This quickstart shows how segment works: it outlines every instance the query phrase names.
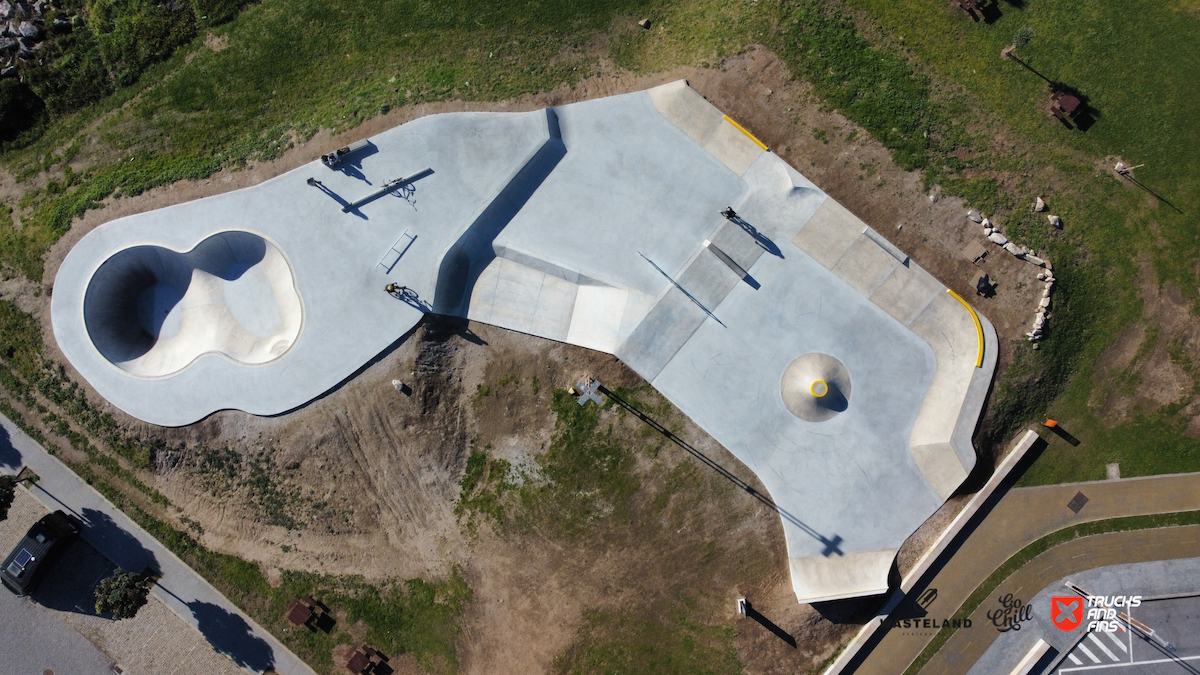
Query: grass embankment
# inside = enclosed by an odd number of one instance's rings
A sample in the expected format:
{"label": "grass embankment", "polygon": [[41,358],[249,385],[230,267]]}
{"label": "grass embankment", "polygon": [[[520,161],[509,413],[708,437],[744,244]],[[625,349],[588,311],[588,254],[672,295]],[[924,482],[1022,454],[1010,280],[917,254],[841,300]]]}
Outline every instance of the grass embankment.
{"label": "grass embankment", "polygon": [[[958,620],[969,618],[990,595],[1007,579],[1028,563],[1052,548],[1077,538],[1115,532],[1120,532],[1200,524],[1200,511],[1127,517],[1086,523],[1062,529],[1033,542],[1009,559],[989,576],[967,599],[951,619]],[[926,648],[906,670],[904,675],[916,675],[928,662],[951,638],[957,629],[949,625],[952,621],[946,621],[947,627],[942,628]]]}
{"label": "grass embankment", "polygon": [[[464,523],[488,522],[502,536],[529,546],[569,548],[576,558],[618,557],[633,561],[621,578],[622,592],[639,598],[634,608],[586,609],[582,626],[570,647],[555,660],[554,672],[565,674],[607,672],[636,673],[738,673],[743,669],[733,644],[734,627],[711,619],[730,585],[752,583],[771,563],[753,536],[744,541],[718,542],[716,533],[743,521],[756,507],[733,486],[688,458],[668,457],[674,446],[660,454],[665,442],[612,404],[579,406],[574,396],[557,389],[550,404],[555,416],[555,433],[534,467],[518,468],[488,455],[486,448],[471,453],[461,485],[464,490],[455,509]],[[673,414],[669,405],[647,387],[640,390],[621,389],[619,394],[653,416],[669,423]]]}
{"label": "grass embankment", "polygon": [[[891,37],[943,81],[964,86],[978,106],[998,116],[1013,135],[1033,149],[1027,153],[982,152],[967,169],[968,174],[1000,177],[1023,202],[1053,189],[1052,209],[1067,223],[1064,235],[1054,237],[1043,219],[1016,211],[1000,221],[1011,237],[1049,249],[1058,278],[1051,337],[1039,352],[1018,348],[1016,368],[997,386],[993,414],[1000,429],[1042,414],[1057,396],[1050,413],[1086,442],[1075,449],[1056,443],[1026,474],[1023,485],[1103,478],[1106,462],[1121,462],[1123,476],[1200,470],[1200,444],[1183,433],[1191,416],[1184,410],[1197,394],[1193,386],[1178,402],[1156,410],[1144,410],[1112,429],[1091,404],[1110,388],[1129,385],[1129,381],[1096,381],[1096,364],[1120,331],[1142,319],[1141,297],[1135,292],[1139,259],[1152,261],[1158,284],[1170,284],[1190,302],[1196,303],[1200,236],[1193,223],[1200,208],[1200,148],[1200,101],[1190,94],[1200,76],[1200,53],[1194,48],[1200,17],[1183,4],[1143,3],[1104,6],[1079,0],[999,6],[1002,16],[992,24],[974,23],[945,6],[910,0],[846,0],[880,23]],[[1065,129],[1047,117],[1049,89],[1045,79],[999,54],[1023,26],[1031,27],[1035,37],[1017,52],[1021,60],[1043,76],[1080,92],[1096,120],[1086,131]],[[1120,155],[1129,165],[1145,164],[1136,177],[1171,204],[1112,178],[1102,159]],[[1185,349],[1171,355],[1192,375]]]}
{"label": "grass embankment", "polygon": [[[395,580],[374,586],[355,576],[336,576],[284,570],[279,584],[269,584],[258,564],[207,549],[190,532],[171,525],[164,516],[169,500],[137,477],[137,472],[152,469],[156,453],[163,449],[121,431],[113,418],[90,405],[77,385],[67,378],[60,367],[42,360],[41,331],[34,319],[0,299],[0,379],[6,395],[0,397],[0,410],[52,453],[67,461],[75,472],[320,672],[331,672],[334,646],[368,641],[390,655],[410,654],[430,673],[451,673],[457,671],[457,619],[472,593],[457,571],[447,580],[430,582],[421,579]],[[327,604],[347,624],[362,623],[353,637],[341,624],[330,633],[297,630],[283,620],[286,606],[293,598],[310,595]],[[270,508],[270,503],[261,505],[266,522],[289,517]],[[71,461],[62,454],[67,446],[82,454],[83,460]],[[184,518],[185,525],[199,535],[198,525]],[[253,494],[272,495],[269,488]],[[250,480],[255,478],[254,465],[250,466]]]}

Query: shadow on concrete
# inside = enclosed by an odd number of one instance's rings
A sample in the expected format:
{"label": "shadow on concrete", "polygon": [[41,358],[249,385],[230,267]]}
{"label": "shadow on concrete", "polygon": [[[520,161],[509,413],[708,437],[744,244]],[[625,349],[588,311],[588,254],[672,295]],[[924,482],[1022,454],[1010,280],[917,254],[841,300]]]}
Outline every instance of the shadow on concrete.
{"label": "shadow on concrete", "polygon": [[230,657],[239,666],[257,672],[269,671],[275,664],[274,653],[270,645],[263,639],[253,634],[250,625],[240,616],[211,603],[196,600],[186,604],[198,622],[198,629],[215,650]]}
{"label": "shadow on concrete", "polygon": [[149,569],[156,576],[160,576],[161,572],[156,556],[133,535],[119,526],[107,513],[84,507],[80,516],[84,523],[82,537],[115,564],[126,571],[136,574]]}
{"label": "shadow on concrete", "polygon": [[545,110],[549,138],[527,163],[523,166],[467,229],[443,258],[439,268],[434,298],[433,311],[441,314],[464,315],[474,285],[485,267],[496,257],[493,245],[495,238],[519,212],[567,153],[567,149],[562,139],[558,118],[553,108]]}
{"label": "shadow on concrete", "polygon": [[796,639],[782,628],[756,610],[748,600],[744,600],[744,607],[747,617],[754,620],[790,646],[794,649],[798,648]]}
{"label": "shadow on concrete", "polygon": [[622,398],[601,385],[597,390],[612,401],[635,416],[676,445],[756,499],[762,504],[775,511],[787,522],[820,542],[824,548],[822,556],[844,555],[840,548],[843,538],[835,534],[830,538],[820,533],[774,503],[771,499],[695,448],[661,424]]}
{"label": "shadow on concrete", "polygon": [[729,219],[740,227],[753,238],[756,243],[767,252],[780,258],[784,258],[780,249],[772,240],[761,233],[751,224],[738,215],[735,215]]}
{"label": "shadow on concrete", "polygon": [[821,616],[835,624],[847,624],[862,625],[878,614],[891,596],[886,593],[881,595],[835,600],[814,603],[810,604]]}
{"label": "shadow on concrete", "polygon": [[369,185],[373,184],[366,177],[362,167],[362,160],[366,157],[379,153],[378,147],[368,140],[365,146],[347,155],[343,155],[336,167],[331,167],[331,170],[341,173],[346,176],[361,180]]}
{"label": "shadow on concrete", "polygon": [[118,568],[93,546],[83,539],[76,539],[48,571],[41,586],[32,596],[33,600],[44,607],[56,610],[95,616],[95,589],[99,582],[113,573]]}
{"label": "shadow on concrete", "polygon": [[4,426],[0,425],[0,469],[5,469],[15,474],[23,464],[23,458],[20,452],[13,446],[9,432]]}
{"label": "shadow on concrete", "polygon": [[329,196],[341,206],[343,212],[352,214],[363,220],[369,219],[358,208],[351,208],[351,203],[347,201],[331,189],[320,183],[315,185],[324,193]]}
{"label": "shadow on concrete", "polygon": [[[842,672],[853,673],[871,656],[873,651],[891,630],[907,630],[911,629],[889,627],[887,623],[898,620],[923,618],[929,616],[939,619],[948,619],[958,608],[941,608],[936,601],[936,590],[930,584],[987,517],[1046,448],[1045,439],[1038,439],[995,490],[980,506],[979,510],[969,519],[961,531],[953,537],[944,550],[925,573],[914,584],[889,615],[885,625],[876,630],[856,655],[847,664]],[[890,593],[879,597],[890,599],[894,594]],[[856,623],[865,623],[869,617]],[[988,476],[993,471],[989,465]],[[885,606],[881,604],[876,614]]]}
{"label": "shadow on concrete", "polygon": [[429,302],[421,299],[416,291],[407,287],[402,287],[395,290],[387,291],[391,296],[418,310],[426,313],[430,312],[432,308]]}

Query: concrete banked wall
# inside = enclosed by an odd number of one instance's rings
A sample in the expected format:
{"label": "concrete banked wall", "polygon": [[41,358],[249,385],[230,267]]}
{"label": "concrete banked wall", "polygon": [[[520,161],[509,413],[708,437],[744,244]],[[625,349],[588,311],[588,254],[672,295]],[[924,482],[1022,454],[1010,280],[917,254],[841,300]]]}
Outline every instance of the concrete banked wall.
{"label": "concrete banked wall", "polygon": [[303,314],[290,266],[280,251],[261,237],[248,232],[223,232],[208,238],[186,253],[149,245],[132,247],[115,253],[98,268],[88,283],[83,310],[88,333],[97,350],[114,365],[137,376],[158,377],[174,374],[205,354],[216,353],[246,365],[262,364],[283,356],[300,334]]}

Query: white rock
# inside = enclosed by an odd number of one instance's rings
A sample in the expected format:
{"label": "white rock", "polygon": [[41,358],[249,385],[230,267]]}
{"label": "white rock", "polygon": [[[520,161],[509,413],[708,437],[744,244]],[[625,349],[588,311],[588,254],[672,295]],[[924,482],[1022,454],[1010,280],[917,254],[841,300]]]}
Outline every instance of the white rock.
{"label": "white rock", "polygon": [[1041,197],[1037,197],[1034,206],[1034,212],[1041,212],[1046,209],[1046,205],[1044,201]]}
{"label": "white rock", "polygon": [[1021,251],[1020,247],[1013,242],[1010,241],[1004,245],[1004,249],[1012,255],[1017,256],[1022,255],[1023,252]]}
{"label": "white rock", "polygon": [[995,231],[993,228],[989,227],[985,227],[983,231],[985,235],[985,236],[989,236]]}
{"label": "white rock", "polygon": [[1035,265],[1040,266],[1044,265],[1044,261],[1040,258],[1036,256],[1031,253],[1026,253],[1023,258],[1028,262]]}
{"label": "white rock", "polygon": [[988,235],[988,239],[992,242],[998,245],[1002,246],[1009,242],[1003,234],[998,231],[994,231]]}
{"label": "white rock", "polygon": [[1060,217],[1056,215],[1048,215],[1047,217],[1050,224],[1058,229],[1062,229],[1062,221]]}
{"label": "white rock", "polygon": [[929,199],[931,203],[935,203],[938,201],[938,197],[936,193],[932,193],[929,195]]}
{"label": "white rock", "polygon": [[902,223],[897,225],[897,231],[901,231],[903,229],[904,225]]}
{"label": "white rock", "polygon": [[1044,314],[1046,312],[1046,308],[1042,307],[1039,306],[1037,309],[1037,313],[1040,315]]}
{"label": "white rock", "polygon": [[974,222],[978,223],[982,223],[983,219],[982,215],[976,210],[972,209],[967,212],[966,217]]}
{"label": "white rock", "polygon": [[1047,296],[1042,298],[1039,302],[1040,307],[1048,308],[1050,304],[1050,298]]}
{"label": "white rock", "polygon": [[989,228],[993,227],[993,225],[989,219],[985,217],[982,221],[981,223],[984,228]]}
{"label": "white rock", "polygon": [[1044,273],[1038,273],[1036,277],[1039,281],[1044,281],[1046,278],[1046,274]]}

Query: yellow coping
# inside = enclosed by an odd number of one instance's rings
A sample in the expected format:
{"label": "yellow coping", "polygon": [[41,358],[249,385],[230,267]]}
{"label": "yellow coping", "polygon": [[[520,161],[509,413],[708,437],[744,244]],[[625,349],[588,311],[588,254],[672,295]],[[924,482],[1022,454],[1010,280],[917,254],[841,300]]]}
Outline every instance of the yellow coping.
{"label": "yellow coping", "polygon": [[[814,381],[810,388],[810,393],[815,397],[819,398],[825,396],[828,392],[828,384],[823,380],[818,379]],[[820,393],[817,393],[819,389]]]}
{"label": "yellow coping", "polygon": [[747,130],[727,115],[724,115],[724,120],[732,125],[744,134],[764,151],[768,150],[768,146],[763,143]]}
{"label": "yellow coping", "polygon": [[976,368],[981,367],[984,353],[984,338],[981,323],[975,310],[960,296],[951,289],[947,289],[947,292],[960,302],[968,311],[973,319],[977,335],[978,346]]}

